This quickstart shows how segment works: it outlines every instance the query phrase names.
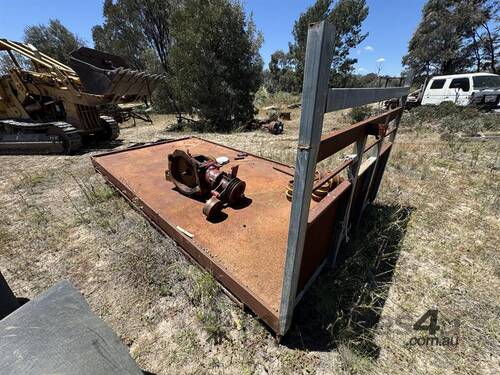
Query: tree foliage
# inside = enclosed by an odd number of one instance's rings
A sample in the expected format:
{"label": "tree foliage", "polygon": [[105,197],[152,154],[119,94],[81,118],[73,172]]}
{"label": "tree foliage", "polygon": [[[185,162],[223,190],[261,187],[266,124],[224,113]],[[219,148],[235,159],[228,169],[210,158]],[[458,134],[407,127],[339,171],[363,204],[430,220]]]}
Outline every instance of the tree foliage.
{"label": "tree foliage", "polygon": [[335,5],[329,15],[328,20],[335,26],[337,38],[334,47],[333,66],[331,82],[336,87],[343,87],[353,71],[358,60],[349,56],[350,50],[360,44],[368,35],[368,33],[362,33],[361,27],[362,23],[368,15],[368,7],[365,0],[340,0]]}
{"label": "tree foliage", "polygon": [[292,33],[294,40],[293,42],[289,44],[289,55],[294,61],[296,73],[302,87],[302,77],[304,72],[305,56],[307,37],[308,29],[310,24],[324,20],[327,20],[331,10],[332,0],[317,0],[314,4],[309,7],[305,12],[301,14],[299,18],[295,21]]}
{"label": "tree foliage", "polygon": [[24,42],[34,45],[38,50],[59,61],[64,64],[69,64],[69,54],[76,49],[85,45],[85,42],[76,35],[70,31],[57,19],[49,20],[48,25],[36,25],[26,27],[24,31]]}
{"label": "tree foliage", "polygon": [[95,47],[124,57],[134,66],[143,69],[152,64],[148,60],[151,56],[149,49],[155,52],[157,60],[166,73],[168,69],[168,54],[172,44],[171,27],[173,15],[182,5],[182,0],[105,0],[103,7],[104,24],[93,26],[92,33]]}
{"label": "tree foliage", "polygon": [[134,67],[139,70],[145,70],[156,73],[165,73],[166,77],[152,97],[156,108],[165,111],[174,111],[180,114],[180,109],[172,93],[170,82],[171,73],[168,62],[168,57],[172,43],[171,28],[173,14],[182,6],[183,0],[105,0],[103,8],[104,24],[95,26],[92,31],[94,41],[96,48],[105,51],[122,56]]}
{"label": "tree foliage", "polygon": [[137,22],[138,17],[138,13],[132,0],[120,0],[116,1],[110,0],[105,0],[103,6],[103,11],[104,21],[103,25],[97,25],[92,28],[92,34],[94,45],[97,50],[113,53],[122,57],[133,67],[140,70],[145,69],[147,64],[146,59],[146,52],[149,46],[139,22]]}
{"label": "tree foliage", "polygon": [[334,46],[334,57],[332,65],[331,83],[336,86],[344,86],[349,77],[352,73],[354,64],[357,63],[357,59],[349,57],[349,52],[366,38],[368,34],[362,32],[361,27],[368,14],[368,7],[365,0],[339,0],[334,4],[333,0],[318,0],[305,11],[294,24],[293,32],[294,42],[289,45],[289,54],[293,61],[295,68],[296,77],[299,82],[299,86],[302,86],[302,81],[304,69],[305,55],[308,28],[311,23],[327,20],[335,26],[336,32],[336,40]]}
{"label": "tree foliage", "polygon": [[498,20],[499,4],[497,0],[428,0],[422,11],[422,20],[409,43],[408,54],[403,57],[403,64],[415,70],[417,74],[423,75],[440,74],[451,74],[465,71],[473,68],[477,71],[488,70],[495,72],[500,40],[498,26],[494,28],[491,21]]}
{"label": "tree foliage", "polygon": [[169,72],[168,61],[168,56],[173,42],[171,29],[174,15],[180,8],[183,2],[182,0],[132,0],[133,4],[133,10],[137,13],[138,17],[137,22],[141,25],[144,35],[156,52],[159,60],[165,71]]}
{"label": "tree foliage", "polygon": [[293,93],[299,92],[301,88],[294,70],[294,65],[289,54],[281,50],[277,50],[272,54],[270,59],[267,79],[265,81],[267,90],[271,93],[282,91]]}
{"label": "tree foliage", "polygon": [[184,6],[173,16],[172,36],[175,41],[170,52],[169,62],[172,73],[172,87],[174,95],[184,109],[199,116],[208,128],[223,131],[228,131],[252,119],[254,114],[253,100],[261,82],[262,60],[258,51],[262,42],[260,34],[256,32],[253,21],[246,18],[240,3],[232,0],[187,0]]}

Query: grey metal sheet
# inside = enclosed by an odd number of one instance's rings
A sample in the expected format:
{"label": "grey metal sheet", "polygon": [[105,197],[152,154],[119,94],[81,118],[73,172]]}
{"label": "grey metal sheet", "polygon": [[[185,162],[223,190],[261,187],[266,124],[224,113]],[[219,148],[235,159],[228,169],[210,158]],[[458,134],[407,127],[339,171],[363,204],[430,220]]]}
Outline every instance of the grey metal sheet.
{"label": "grey metal sheet", "polygon": [[130,356],[127,349],[113,331],[91,311],[82,294],[66,280],[55,285],[28,303],[24,305],[0,321],[0,375],[40,375],[44,374],[99,375],[129,374],[138,375],[143,374]]}
{"label": "grey metal sheet", "polygon": [[332,111],[355,107],[378,102],[394,98],[399,98],[408,94],[409,86],[403,87],[381,88],[333,88],[329,90],[326,108],[325,112],[330,112]]}

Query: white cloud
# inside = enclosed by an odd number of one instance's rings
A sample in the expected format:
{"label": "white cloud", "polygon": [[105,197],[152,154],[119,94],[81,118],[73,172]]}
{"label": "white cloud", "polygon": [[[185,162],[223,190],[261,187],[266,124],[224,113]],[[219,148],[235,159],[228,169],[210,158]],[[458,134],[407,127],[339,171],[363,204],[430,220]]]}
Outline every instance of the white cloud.
{"label": "white cloud", "polygon": [[376,60],[377,63],[382,63],[386,61],[386,59],[382,57]]}
{"label": "white cloud", "polygon": [[358,70],[357,71],[360,73],[364,72],[367,70],[365,68],[361,67],[356,69]]}
{"label": "white cloud", "polygon": [[372,52],[374,51],[374,48],[371,46],[369,45],[363,48],[367,51]]}

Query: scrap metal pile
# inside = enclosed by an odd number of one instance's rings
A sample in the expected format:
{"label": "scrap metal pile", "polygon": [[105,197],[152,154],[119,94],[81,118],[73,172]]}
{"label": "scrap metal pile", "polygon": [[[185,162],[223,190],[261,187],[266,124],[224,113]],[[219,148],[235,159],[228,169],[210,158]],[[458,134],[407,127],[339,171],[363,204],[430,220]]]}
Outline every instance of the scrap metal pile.
{"label": "scrap metal pile", "polygon": [[197,198],[207,199],[202,211],[208,220],[213,220],[219,215],[224,207],[229,206],[233,206],[244,200],[244,194],[246,186],[245,182],[237,178],[238,165],[232,167],[230,175],[220,169],[229,160],[221,157],[218,161],[213,158],[202,155],[190,155],[189,150],[186,152],[178,149],[168,155],[168,170],[166,170],[166,178],[174,184],[179,192],[187,196]]}
{"label": "scrap metal pile", "polygon": [[278,109],[278,107],[273,106],[269,106],[262,109],[267,110],[266,118],[256,118],[251,121],[249,125],[249,130],[255,130],[259,129],[270,133],[274,135],[281,135],[284,131],[284,121],[291,121],[291,112],[287,111],[282,111]]}
{"label": "scrap metal pile", "polygon": [[264,131],[268,131],[270,133],[274,135],[278,135],[283,133],[284,129],[284,125],[282,121],[278,120],[260,119],[254,119],[249,125],[249,130],[255,130],[259,129]]}

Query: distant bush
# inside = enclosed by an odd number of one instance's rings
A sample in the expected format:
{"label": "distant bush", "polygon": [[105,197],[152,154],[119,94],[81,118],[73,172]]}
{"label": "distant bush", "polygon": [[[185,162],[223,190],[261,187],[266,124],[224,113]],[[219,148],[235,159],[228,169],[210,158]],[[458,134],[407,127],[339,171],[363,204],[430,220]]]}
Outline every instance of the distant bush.
{"label": "distant bush", "polygon": [[500,130],[500,116],[495,113],[489,113],[481,112],[478,108],[457,106],[450,102],[444,102],[437,106],[420,106],[404,113],[401,123],[402,127],[410,128],[416,130],[420,130],[425,129],[437,131],[441,133],[456,133],[475,134],[482,131]]}
{"label": "distant bush", "polygon": [[370,117],[376,116],[386,111],[383,107],[371,105],[366,105],[364,106],[354,107],[350,109],[344,117],[352,124],[362,121]]}
{"label": "distant bush", "polygon": [[455,114],[443,118],[440,124],[439,129],[444,133],[464,133],[470,135],[474,135],[480,132],[485,131],[500,130],[500,115],[491,113],[490,114],[480,113],[473,117],[468,117],[463,114]]}
{"label": "distant bush", "polygon": [[279,91],[274,93],[270,93],[263,85],[257,92],[255,98],[254,105],[259,108],[265,107],[266,106],[283,104],[286,105],[300,102],[301,98],[300,94],[295,94],[287,92]]}
{"label": "distant bush", "polygon": [[362,121],[371,116],[374,114],[374,110],[371,107],[367,106],[361,106],[359,107],[355,107],[351,109],[350,110],[348,114],[349,120],[350,118],[351,123],[356,123]]}

